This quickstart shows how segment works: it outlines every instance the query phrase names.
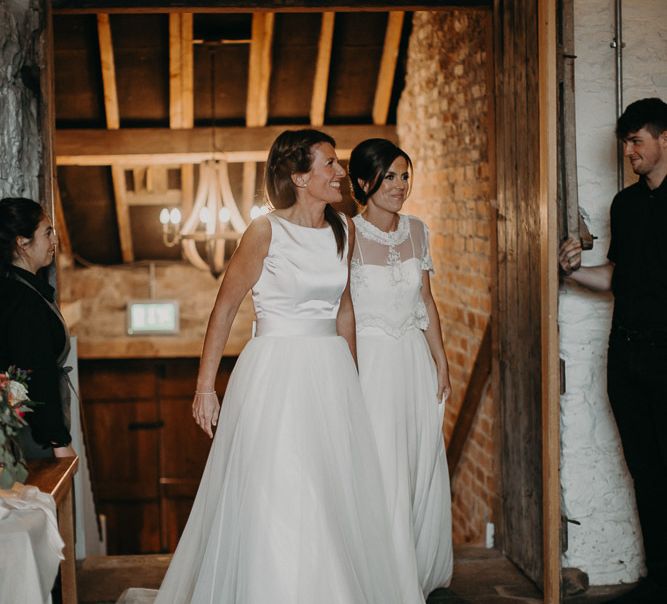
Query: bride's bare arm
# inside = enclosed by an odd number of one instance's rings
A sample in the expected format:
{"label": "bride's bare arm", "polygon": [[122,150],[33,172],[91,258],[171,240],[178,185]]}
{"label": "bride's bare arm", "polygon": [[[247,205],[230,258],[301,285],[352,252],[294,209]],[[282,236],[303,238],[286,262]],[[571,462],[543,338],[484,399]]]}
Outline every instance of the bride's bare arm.
{"label": "bride's bare arm", "polygon": [[348,278],[346,287],[341,298],[336,325],[338,334],[346,339],[348,344],[353,358],[356,364],[357,360],[356,351],[356,327],[355,318],[350,291],[350,265],[354,248],[355,236],[355,230],[354,223],[347,217],[348,227]]}
{"label": "bride's bare arm", "polygon": [[219,410],[219,404],[215,389],[215,380],[222,354],[230,332],[233,320],[246,294],[259,279],[264,259],[267,255],[271,239],[271,226],[267,217],[263,217],[252,222],[245,232],[237,249],[230,260],[220,287],[208,323],[200,363],[195,397],[193,403],[193,416],[200,427],[212,438],[212,426],[216,426]]}
{"label": "bride's bare arm", "polygon": [[436,365],[438,380],[438,385],[437,400],[440,401],[444,394],[446,399],[451,393],[451,387],[448,364],[444,348],[439,314],[431,292],[429,272],[423,270],[422,285],[422,296],[425,304],[429,322],[428,328],[425,331],[425,336]]}

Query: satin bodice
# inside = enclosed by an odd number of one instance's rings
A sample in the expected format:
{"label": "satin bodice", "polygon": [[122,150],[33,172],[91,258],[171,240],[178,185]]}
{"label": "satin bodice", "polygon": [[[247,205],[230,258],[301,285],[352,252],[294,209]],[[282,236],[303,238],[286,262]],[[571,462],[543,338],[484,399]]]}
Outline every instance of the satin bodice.
{"label": "satin bodice", "polygon": [[[342,259],[338,253],[334,233],[330,227],[312,228],[295,224],[270,212],[268,216],[272,231],[271,241],[260,277],[251,291],[257,319],[336,319],[341,296],[346,286],[348,275],[347,252],[347,241]],[[343,216],[346,229],[347,224]]]}

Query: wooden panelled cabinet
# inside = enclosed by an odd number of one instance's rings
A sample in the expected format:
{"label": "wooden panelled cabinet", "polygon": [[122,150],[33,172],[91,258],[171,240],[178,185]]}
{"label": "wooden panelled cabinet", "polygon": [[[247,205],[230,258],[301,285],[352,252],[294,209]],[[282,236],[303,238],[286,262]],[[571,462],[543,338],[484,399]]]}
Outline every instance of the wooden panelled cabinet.
{"label": "wooden panelled cabinet", "polygon": [[[169,359],[165,360],[106,360],[80,361],[80,384],[85,420],[86,438],[91,468],[93,487],[100,513],[107,515],[108,554],[127,554],[172,552],[186,523],[212,442],[194,422],[191,409],[198,365],[198,359]],[[222,396],[235,361],[226,357],[222,362],[216,385],[217,392]]]}

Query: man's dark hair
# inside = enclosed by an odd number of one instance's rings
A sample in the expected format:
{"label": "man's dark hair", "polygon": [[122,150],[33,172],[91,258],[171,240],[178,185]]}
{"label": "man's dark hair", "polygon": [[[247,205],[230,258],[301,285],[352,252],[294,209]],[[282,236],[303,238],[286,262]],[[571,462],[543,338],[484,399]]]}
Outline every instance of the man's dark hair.
{"label": "man's dark hair", "polygon": [[627,138],[629,134],[636,132],[643,128],[649,131],[654,138],[657,138],[662,132],[667,131],[667,103],[658,98],[647,98],[636,101],[627,106],[617,123],[616,134],[619,139],[623,139]]}

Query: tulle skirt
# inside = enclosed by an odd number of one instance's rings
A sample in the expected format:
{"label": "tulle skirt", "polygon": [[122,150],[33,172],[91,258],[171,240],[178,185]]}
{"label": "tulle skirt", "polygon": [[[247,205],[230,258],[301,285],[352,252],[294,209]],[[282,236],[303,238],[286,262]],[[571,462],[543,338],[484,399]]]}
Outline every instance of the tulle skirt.
{"label": "tulle skirt", "polygon": [[216,433],[192,511],[156,600],[160,603],[281,604],[408,604],[399,593],[396,562],[373,431],[362,400],[357,372],[345,340],[337,336],[261,336],[250,341],[238,359],[227,388]]}
{"label": "tulle skirt", "polygon": [[419,584],[425,596],[438,587],[447,587],[451,580],[453,568],[450,485],[442,432],[444,403],[436,400],[437,378],[434,362],[422,331],[414,329],[397,338],[385,334],[378,329],[370,329],[357,336],[359,371],[365,403],[369,413],[377,444],[395,546],[398,558],[399,578],[405,597],[415,601],[410,591],[415,583]]}

